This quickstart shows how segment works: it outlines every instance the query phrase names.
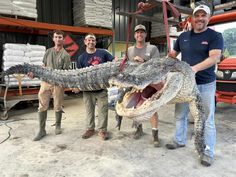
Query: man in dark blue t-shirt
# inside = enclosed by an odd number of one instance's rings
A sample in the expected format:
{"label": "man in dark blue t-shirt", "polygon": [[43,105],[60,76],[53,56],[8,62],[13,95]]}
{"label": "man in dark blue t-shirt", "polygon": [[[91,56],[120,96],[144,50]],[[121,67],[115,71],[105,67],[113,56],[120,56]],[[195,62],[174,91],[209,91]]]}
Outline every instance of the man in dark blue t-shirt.
{"label": "man in dark blue t-shirt", "polygon": [[[97,102],[98,110],[98,134],[103,140],[107,140],[109,138],[107,130],[108,118],[108,101],[107,90],[99,90],[95,91],[89,91],[83,92],[83,100],[85,104],[86,110],[86,126],[87,130],[86,131],[82,136],[83,140],[89,138],[95,134],[95,107]],[[96,65],[107,62],[112,61],[114,58],[110,53],[103,49],[99,49],[95,48],[96,44],[96,38],[94,34],[89,34],[85,36],[85,38],[84,42],[86,46],[86,51],[80,55],[77,61],[77,68],[83,68]]]}
{"label": "man in dark blue t-shirt", "polygon": [[[214,156],[214,150],[216,138],[216,133],[214,117],[215,109],[215,92],[216,88],[215,75],[214,71],[216,62],[220,59],[223,48],[223,38],[221,34],[207,27],[210,17],[211,12],[209,7],[205,5],[200,5],[194,9],[193,14],[193,30],[182,33],[177,40],[174,47],[174,50],[170,52],[169,56],[175,58],[180,52],[182,60],[190,64],[195,75],[197,85],[202,97],[204,105],[206,109],[207,117],[205,124],[204,134],[205,148],[204,153],[201,157],[201,164],[208,166],[212,164]],[[187,123],[189,108],[187,103],[180,103],[175,106],[176,128],[174,142],[165,146],[169,149],[174,149],[184,147],[186,143],[187,139]]]}

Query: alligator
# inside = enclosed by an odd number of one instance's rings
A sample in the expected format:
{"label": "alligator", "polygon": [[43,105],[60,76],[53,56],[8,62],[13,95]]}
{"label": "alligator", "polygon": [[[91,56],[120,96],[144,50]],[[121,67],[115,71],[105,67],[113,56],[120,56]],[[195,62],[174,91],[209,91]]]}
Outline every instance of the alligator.
{"label": "alligator", "polygon": [[101,89],[107,88],[112,85],[116,85],[120,88],[125,88],[124,92],[116,105],[116,111],[120,116],[127,117],[138,123],[147,120],[161,107],[167,104],[176,103],[188,102],[190,106],[190,111],[194,119],[194,130],[195,138],[194,142],[197,152],[201,155],[204,149],[204,123],[206,119],[205,112],[200,94],[195,81],[195,76],[191,68],[187,63],[171,58],[153,58],[141,64],[136,62],[127,61],[123,69],[121,71],[121,62],[109,62],[85,68],[73,70],[52,70],[39,66],[27,64],[13,66],[4,72],[5,76],[16,73],[26,74],[30,72],[34,72],[34,76],[48,82],[70,88],[77,88],[82,91],[100,90]]}

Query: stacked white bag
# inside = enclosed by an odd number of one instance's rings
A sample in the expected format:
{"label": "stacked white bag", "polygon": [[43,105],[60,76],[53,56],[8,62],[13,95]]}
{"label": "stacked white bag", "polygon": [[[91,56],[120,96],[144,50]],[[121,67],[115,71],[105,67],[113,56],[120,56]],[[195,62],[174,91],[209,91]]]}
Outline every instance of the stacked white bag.
{"label": "stacked white bag", "polygon": [[[7,43],[3,45],[4,52],[3,50],[2,70],[4,71],[11,67],[12,66],[19,64],[28,63],[41,66],[42,64],[44,53],[45,55],[46,48],[45,46],[37,45],[23,44],[19,44]],[[36,78],[32,79],[31,79],[26,76],[22,78],[22,86],[37,86],[40,84],[40,80]],[[4,82],[10,86],[18,86],[18,81],[14,76],[10,76],[9,83],[8,82],[8,78],[6,75],[4,79]]]}
{"label": "stacked white bag", "polygon": [[11,16],[12,12],[12,7],[11,0],[0,0],[0,14],[10,14]]}
{"label": "stacked white bag", "polygon": [[38,14],[37,16],[36,0],[0,0],[0,13],[2,14],[15,15],[27,17],[33,18],[37,18]]}
{"label": "stacked white bag", "polygon": [[83,26],[87,25],[101,27],[112,28],[112,0],[73,0],[73,6],[74,26]]}

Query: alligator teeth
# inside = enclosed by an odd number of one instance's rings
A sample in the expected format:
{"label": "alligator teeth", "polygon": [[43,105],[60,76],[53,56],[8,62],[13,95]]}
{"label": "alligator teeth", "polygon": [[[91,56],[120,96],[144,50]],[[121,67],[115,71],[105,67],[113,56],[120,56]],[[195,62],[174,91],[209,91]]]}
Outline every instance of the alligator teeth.
{"label": "alligator teeth", "polygon": [[129,92],[131,93],[135,93],[136,91],[137,90],[133,89]]}

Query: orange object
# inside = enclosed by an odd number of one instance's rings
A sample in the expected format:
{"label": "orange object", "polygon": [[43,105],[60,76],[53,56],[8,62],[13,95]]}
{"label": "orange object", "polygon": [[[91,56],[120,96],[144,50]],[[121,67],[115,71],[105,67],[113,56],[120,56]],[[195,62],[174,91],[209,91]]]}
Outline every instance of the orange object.
{"label": "orange object", "polygon": [[231,11],[233,12],[227,12],[225,13],[212,16],[210,20],[209,25],[212,25],[218,23],[216,24],[223,23],[233,21],[235,21],[236,19],[236,11]]}
{"label": "orange object", "polygon": [[223,77],[218,75],[216,83],[217,84],[216,93],[216,102],[221,102],[235,104],[236,102],[236,58],[234,58],[230,57],[232,58],[227,58],[222,61],[218,64],[218,71],[222,72]]}
{"label": "orange object", "polygon": [[[236,20],[236,11],[231,11],[233,12],[227,12],[225,13],[212,16],[209,22],[209,25],[211,25],[223,23],[227,22],[234,21]],[[189,16],[183,21],[178,24],[179,27],[184,30],[187,30],[189,26],[189,23],[191,26],[192,20],[191,14],[190,16]]]}

